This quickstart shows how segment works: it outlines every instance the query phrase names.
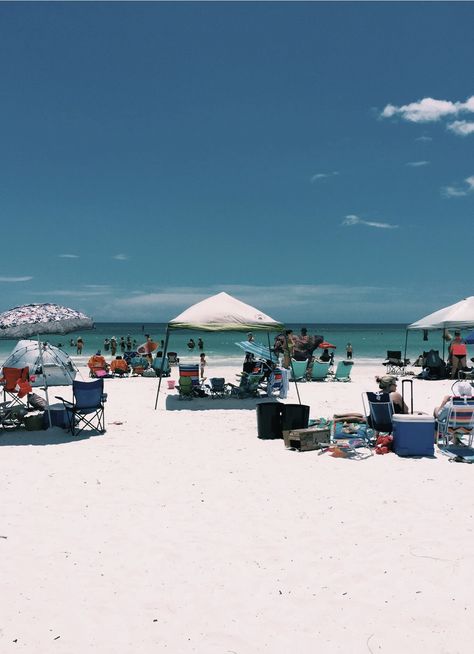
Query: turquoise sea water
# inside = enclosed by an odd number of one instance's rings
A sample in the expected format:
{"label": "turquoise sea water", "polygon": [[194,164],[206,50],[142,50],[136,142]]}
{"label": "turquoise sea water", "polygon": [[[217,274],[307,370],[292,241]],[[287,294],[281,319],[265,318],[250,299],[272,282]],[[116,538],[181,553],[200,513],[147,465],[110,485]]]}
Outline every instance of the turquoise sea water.
{"label": "turquoise sea water", "polygon": [[[297,334],[304,325],[310,334],[320,334],[328,341],[336,345],[335,359],[345,358],[345,347],[348,342],[352,343],[354,360],[363,360],[369,363],[385,358],[387,349],[405,351],[405,324],[322,324],[301,323],[286,325]],[[80,365],[84,365],[92,354],[100,348],[107,359],[111,354],[104,351],[103,344],[105,338],[115,336],[117,340],[130,334],[140,346],[145,340],[145,334],[150,334],[154,341],[159,342],[165,338],[166,324],[158,323],[97,323],[93,330],[55,336],[49,335],[43,339],[54,345],[62,344],[63,349]],[[207,362],[216,365],[240,364],[243,358],[243,353],[234,342],[246,340],[247,336],[246,332],[200,332],[189,330],[171,332],[168,350],[177,352],[182,361],[197,361],[200,352],[197,347],[192,352],[186,347],[190,336],[197,342],[199,337],[203,338]],[[407,354],[412,361],[424,350],[437,349],[443,353],[443,343],[440,332],[430,332],[428,342],[423,342],[422,332],[409,332]],[[0,340],[0,361],[3,362],[16,344],[17,340]],[[82,336],[84,343],[82,357],[77,357],[75,347],[70,347],[70,339],[76,340],[78,336]],[[254,332],[255,342],[268,343],[267,334]],[[270,334],[271,345],[277,332]]]}

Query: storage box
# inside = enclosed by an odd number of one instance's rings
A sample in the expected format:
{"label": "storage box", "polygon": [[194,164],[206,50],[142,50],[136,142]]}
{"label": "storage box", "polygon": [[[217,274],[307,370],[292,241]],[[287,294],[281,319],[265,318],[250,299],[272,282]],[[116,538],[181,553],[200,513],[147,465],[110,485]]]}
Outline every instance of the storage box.
{"label": "storage box", "polygon": [[37,414],[29,415],[24,418],[25,427],[27,431],[36,431],[43,430],[44,426],[43,425],[43,416],[42,412]]}
{"label": "storage box", "polygon": [[398,456],[434,456],[435,426],[435,421],[434,417],[427,415],[396,414],[392,416],[393,430],[393,440],[392,449]]}
{"label": "storage box", "polygon": [[285,446],[288,448],[293,448],[299,451],[305,451],[316,450],[329,445],[330,439],[330,431],[329,427],[312,426],[304,429],[283,430],[283,435]]}

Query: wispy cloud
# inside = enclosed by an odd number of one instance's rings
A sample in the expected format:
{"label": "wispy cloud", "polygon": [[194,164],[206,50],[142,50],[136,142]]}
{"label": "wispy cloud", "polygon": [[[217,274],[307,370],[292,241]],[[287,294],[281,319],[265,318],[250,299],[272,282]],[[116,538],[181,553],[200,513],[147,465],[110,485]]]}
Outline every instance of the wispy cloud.
{"label": "wispy cloud", "polygon": [[311,176],[310,181],[312,183],[326,179],[330,178],[331,177],[339,175],[339,171],[331,171],[333,172],[323,173],[324,172],[317,173]]}
{"label": "wispy cloud", "polygon": [[[464,102],[444,100],[439,100],[429,97],[404,105],[398,106],[391,104],[387,104],[380,115],[383,118],[399,117],[408,122],[420,123],[437,122],[443,119],[455,118],[464,113],[474,113],[474,96],[471,96]],[[463,120],[456,120],[447,124],[447,128],[457,135],[466,136],[474,132],[474,123]]]}
{"label": "wispy cloud", "polygon": [[367,221],[360,218],[356,215],[351,214],[345,217],[341,224],[344,226],[350,226],[361,225],[374,228],[385,229],[394,229],[398,228],[398,225],[394,225],[389,223],[385,223],[372,221]]}
{"label": "wispy cloud", "polygon": [[9,283],[13,283],[24,282],[32,280],[34,278],[31,276],[20,276],[16,277],[10,276],[0,276],[0,282]]}
{"label": "wispy cloud", "polygon": [[427,161],[423,161],[424,160],[420,161],[408,162],[407,161],[406,166],[413,167],[420,167],[428,165],[430,163]]}
{"label": "wispy cloud", "polygon": [[117,254],[114,254],[112,258],[119,261],[125,261],[129,259],[129,256],[125,254],[121,253]]}
{"label": "wispy cloud", "polygon": [[441,190],[442,195],[447,198],[462,197],[474,192],[474,175],[468,177],[464,180],[462,184],[445,186]]}
{"label": "wispy cloud", "polygon": [[416,138],[415,141],[426,142],[430,142],[434,139],[432,137],[423,135],[421,136]]}
{"label": "wispy cloud", "polygon": [[71,259],[75,259],[79,258],[79,256],[75,254],[71,254],[66,253],[62,254],[59,254],[58,257],[61,258]]}
{"label": "wispy cloud", "polygon": [[463,120],[461,121],[455,121],[449,124],[448,124],[447,128],[452,131],[457,135],[466,136],[474,132],[474,122],[468,122]]}

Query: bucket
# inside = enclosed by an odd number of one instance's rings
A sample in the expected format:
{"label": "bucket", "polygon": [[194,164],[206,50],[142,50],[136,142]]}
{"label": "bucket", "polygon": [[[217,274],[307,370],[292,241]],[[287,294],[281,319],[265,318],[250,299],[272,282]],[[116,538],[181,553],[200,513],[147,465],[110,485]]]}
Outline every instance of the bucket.
{"label": "bucket", "polygon": [[175,380],[171,379],[170,379],[168,380],[167,381],[168,389],[174,389],[175,387]]}
{"label": "bucket", "polygon": [[278,402],[261,402],[256,406],[257,420],[257,424],[258,438],[263,439],[276,439],[283,438],[281,422],[282,409],[284,405]]}

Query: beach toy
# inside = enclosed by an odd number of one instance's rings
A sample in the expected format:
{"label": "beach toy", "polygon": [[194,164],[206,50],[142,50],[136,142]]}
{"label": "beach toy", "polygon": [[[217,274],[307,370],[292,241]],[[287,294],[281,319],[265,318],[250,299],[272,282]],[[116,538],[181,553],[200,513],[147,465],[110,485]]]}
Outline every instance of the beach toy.
{"label": "beach toy", "polygon": [[167,380],[168,388],[169,389],[174,389],[176,381],[172,379],[168,379],[170,380]]}
{"label": "beach toy", "polygon": [[146,342],[141,345],[137,348],[137,352],[142,355],[145,354],[152,352],[157,349],[158,345],[158,344],[152,341],[148,342]]}

